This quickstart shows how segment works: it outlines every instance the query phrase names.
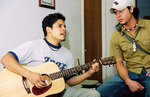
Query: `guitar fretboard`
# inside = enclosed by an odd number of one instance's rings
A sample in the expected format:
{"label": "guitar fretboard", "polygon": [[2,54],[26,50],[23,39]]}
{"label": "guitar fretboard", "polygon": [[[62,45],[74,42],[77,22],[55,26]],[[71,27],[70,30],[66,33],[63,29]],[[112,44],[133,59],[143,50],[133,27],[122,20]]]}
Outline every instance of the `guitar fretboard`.
{"label": "guitar fretboard", "polygon": [[66,76],[74,73],[79,72],[83,70],[87,70],[88,69],[92,67],[90,66],[94,63],[92,62],[90,63],[89,63],[75,67],[61,71],[53,73],[49,75],[52,80],[58,79],[58,78]]}
{"label": "guitar fretboard", "polygon": [[52,80],[58,79],[58,78],[66,76],[74,73],[79,72],[83,70],[87,70],[92,67],[92,64],[96,62],[97,62],[101,65],[109,65],[117,63],[116,62],[114,57],[112,55],[111,57],[107,57],[94,62],[92,62],[82,65],[68,69],[61,71],[50,74],[49,75]]}

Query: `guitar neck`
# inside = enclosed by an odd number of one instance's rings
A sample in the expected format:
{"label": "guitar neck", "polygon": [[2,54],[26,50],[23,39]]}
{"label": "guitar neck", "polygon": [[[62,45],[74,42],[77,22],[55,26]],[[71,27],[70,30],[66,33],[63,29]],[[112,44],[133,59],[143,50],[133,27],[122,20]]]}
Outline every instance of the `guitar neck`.
{"label": "guitar neck", "polygon": [[61,71],[53,73],[49,75],[52,80],[58,79],[58,78],[62,77],[75,73],[79,72],[83,70],[86,70],[92,67],[93,62],[91,62],[89,63],[75,67]]}
{"label": "guitar neck", "polygon": [[107,57],[94,62],[92,62],[82,65],[68,69],[61,71],[53,73],[49,75],[52,80],[58,79],[58,78],[66,76],[74,73],[79,72],[83,70],[87,70],[92,67],[92,64],[96,62],[97,62],[101,65],[111,65],[116,63],[115,59],[112,55],[111,57]]}

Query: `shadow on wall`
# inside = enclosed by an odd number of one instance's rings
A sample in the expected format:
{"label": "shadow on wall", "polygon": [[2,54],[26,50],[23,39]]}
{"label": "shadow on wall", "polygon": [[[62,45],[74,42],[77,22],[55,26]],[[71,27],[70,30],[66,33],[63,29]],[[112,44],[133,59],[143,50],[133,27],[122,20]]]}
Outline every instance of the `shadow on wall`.
{"label": "shadow on wall", "polygon": [[67,30],[67,33],[65,41],[62,41],[61,44],[65,47],[70,50],[70,46],[69,39],[69,32]]}

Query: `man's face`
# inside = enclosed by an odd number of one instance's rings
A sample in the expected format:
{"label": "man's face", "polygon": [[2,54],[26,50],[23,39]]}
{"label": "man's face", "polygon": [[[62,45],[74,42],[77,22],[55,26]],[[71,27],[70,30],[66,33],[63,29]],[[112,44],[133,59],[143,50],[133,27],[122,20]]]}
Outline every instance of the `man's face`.
{"label": "man's face", "polygon": [[128,9],[128,8],[123,9],[125,10],[119,11],[115,9],[114,8],[114,13],[116,17],[116,18],[120,24],[125,25],[131,18],[132,14]]}
{"label": "man's face", "polygon": [[52,38],[56,41],[60,42],[65,40],[66,36],[66,26],[63,20],[61,19],[57,20],[53,25],[51,31],[51,38]]}

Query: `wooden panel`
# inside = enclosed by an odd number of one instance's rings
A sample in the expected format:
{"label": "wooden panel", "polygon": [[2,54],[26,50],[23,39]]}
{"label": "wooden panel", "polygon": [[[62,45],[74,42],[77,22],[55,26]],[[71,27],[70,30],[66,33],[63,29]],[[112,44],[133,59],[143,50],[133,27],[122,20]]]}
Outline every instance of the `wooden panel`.
{"label": "wooden panel", "polygon": [[[85,51],[86,49],[85,57],[85,61],[86,63],[90,62],[94,59],[100,59],[102,55],[102,34],[101,29],[102,31],[101,26],[101,0],[84,0],[84,13],[85,17],[84,15],[85,21],[84,19],[85,27]],[[100,71],[92,76],[90,79],[95,79],[99,81],[100,82],[102,82],[102,68],[100,65]]]}

